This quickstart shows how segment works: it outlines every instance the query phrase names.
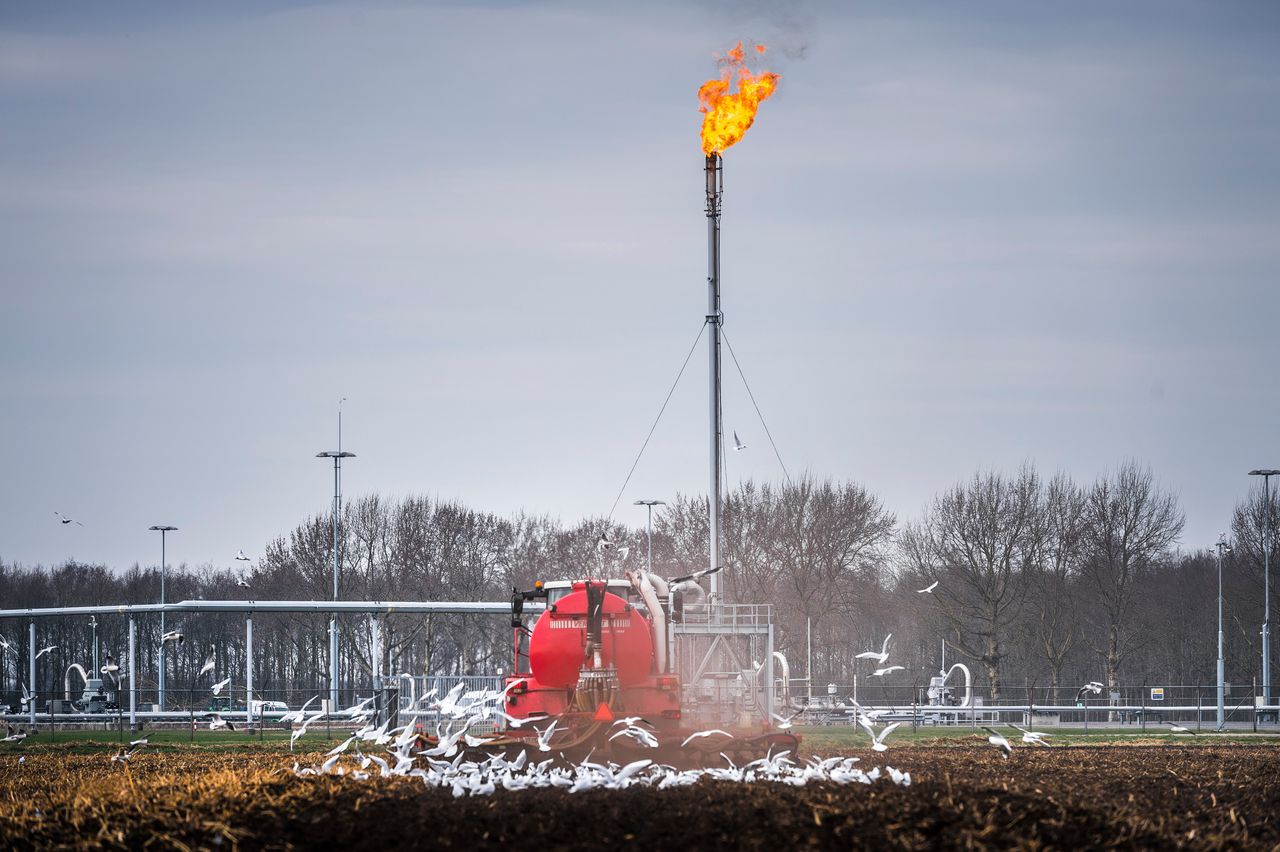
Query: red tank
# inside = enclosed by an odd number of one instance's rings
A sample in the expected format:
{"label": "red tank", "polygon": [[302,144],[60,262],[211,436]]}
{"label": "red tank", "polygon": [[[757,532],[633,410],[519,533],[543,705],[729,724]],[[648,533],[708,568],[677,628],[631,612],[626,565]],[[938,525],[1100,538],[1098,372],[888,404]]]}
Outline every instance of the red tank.
{"label": "red tank", "polygon": [[[542,686],[570,689],[577,684],[581,667],[588,662],[585,652],[587,641],[587,596],[584,583],[574,583],[574,590],[544,611],[537,621],[530,637],[528,654],[532,674]],[[616,669],[619,683],[623,688],[641,685],[650,675],[653,664],[653,645],[650,623],[621,597],[605,592],[602,611],[600,667]]]}
{"label": "red tank", "polygon": [[[652,621],[624,597],[624,584],[594,580],[590,582],[599,593],[599,659],[591,649],[589,601],[596,593],[589,593],[587,581],[577,581],[557,598],[539,582],[532,591],[513,593],[513,614],[515,665],[507,678],[506,713],[515,718],[556,717],[563,727],[572,728],[578,723],[561,714],[585,714],[588,725],[597,714],[619,713],[641,715],[659,725],[677,725],[681,717],[679,678],[663,671],[665,664],[657,661]],[[552,598],[529,632],[519,624],[523,600]],[[613,691],[602,694],[609,708],[601,711],[600,680],[589,686],[580,683],[584,670],[604,674],[606,683],[615,677]],[[511,730],[513,736],[527,736],[534,732],[529,726]]]}

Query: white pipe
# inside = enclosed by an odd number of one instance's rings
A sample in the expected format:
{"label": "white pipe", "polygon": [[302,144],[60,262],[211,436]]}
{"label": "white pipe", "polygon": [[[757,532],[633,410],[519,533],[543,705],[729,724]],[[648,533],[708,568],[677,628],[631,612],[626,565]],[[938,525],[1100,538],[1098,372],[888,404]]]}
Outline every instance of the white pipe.
{"label": "white pipe", "polygon": [[70,674],[73,670],[79,673],[86,688],[88,679],[85,671],[78,663],[71,663],[68,667],[64,675],[64,698],[68,701],[72,701],[71,684]]}
{"label": "white pipe", "polygon": [[782,694],[782,699],[784,704],[789,707],[790,705],[790,673],[789,664],[784,654],[779,651],[774,651],[773,656],[778,663],[781,670]]}
{"label": "white pipe", "polygon": [[666,650],[667,640],[666,619],[658,600],[658,596],[648,573],[642,570],[627,573],[628,579],[641,597],[649,611],[651,620],[655,654],[655,667],[659,674],[667,672],[667,655]]}
{"label": "white pipe", "polygon": [[969,707],[971,702],[971,688],[972,678],[970,670],[962,663],[957,662],[948,669],[943,676],[942,685],[944,686],[952,671],[959,669],[963,672],[965,683],[965,698],[960,707]]}

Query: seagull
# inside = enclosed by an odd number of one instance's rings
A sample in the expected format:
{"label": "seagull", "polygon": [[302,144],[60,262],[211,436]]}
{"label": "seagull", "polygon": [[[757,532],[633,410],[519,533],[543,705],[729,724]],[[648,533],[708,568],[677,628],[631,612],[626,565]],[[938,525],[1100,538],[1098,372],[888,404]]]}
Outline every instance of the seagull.
{"label": "seagull", "polygon": [[642,722],[648,725],[652,726],[652,723],[642,717],[636,716],[630,716],[621,718],[615,721],[611,727],[626,726],[633,726],[638,722]]}
{"label": "seagull", "polygon": [[624,561],[629,554],[630,547],[623,546],[617,549],[617,558],[619,562]]}
{"label": "seagull", "polygon": [[42,656],[55,650],[59,647],[55,645],[46,647],[38,651],[34,659],[39,660],[41,656]]}
{"label": "seagull", "polygon": [[250,557],[246,555],[242,549],[238,549],[237,555],[233,558],[238,561],[251,561]]}
{"label": "seagull", "polygon": [[682,742],[681,747],[687,746],[692,740],[713,735],[721,735],[732,739],[732,735],[725,731],[720,729],[710,729],[693,733]]}
{"label": "seagull", "polygon": [[734,444],[733,449],[735,451],[740,451],[746,448],[747,445],[741,442],[735,430],[733,433]]}
{"label": "seagull", "polygon": [[7,651],[16,655],[16,651],[14,650],[10,641],[1,636],[0,637],[0,649]]}
{"label": "seagull", "polygon": [[210,645],[209,653],[205,661],[197,675],[197,679],[201,677],[206,673],[214,671],[216,663],[216,646]]}
{"label": "seagull", "polygon": [[1089,682],[1078,690],[1077,700],[1083,700],[1087,695],[1091,693],[1096,695],[1101,693],[1104,685],[1099,682]]}
{"label": "seagull", "polygon": [[893,633],[889,633],[885,638],[880,652],[870,651],[864,652],[856,655],[855,659],[874,659],[880,666],[887,662],[888,656],[887,650]]}
{"label": "seagull", "polygon": [[237,587],[246,588],[250,588],[250,584],[247,579],[243,576],[238,576],[235,582]]}
{"label": "seagull", "polygon": [[106,657],[106,663],[100,669],[100,673],[109,677],[114,684],[118,685],[119,681],[118,676],[119,667],[114,661],[109,652]]}
{"label": "seagull", "polygon": [[117,754],[112,756],[111,762],[128,762],[131,757],[149,743],[149,738],[142,738],[142,739],[131,741],[128,747]]}
{"label": "seagull", "polygon": [[231,682],[231,678],[229,677],[218,683],[213,685],[212,690],[212,694],[216,696],[220,694],[221,690]]}
{"label": "seagull", "polygon": [[511,716],[499,707],[493,707],[491,712],[505,720],[510,728],[518,728],[526,724],[533,722],[543,721],[548,718],[545,714],[521,718]]}
{"label": "seagull", "polygon": [[804,708],[786,718],[771,713],[772,718],[777,722],[776,727],[781,730],[786,730],[792,727],[793,720],[804,714],[808,708]]}
{"label": "seagull", "polygon": [[291,711],[281,716],[279,720],[282,723],[302,722],[307,708],[319,698],[319,696],[314,696],[309,700],[297,711]]}
{"label": "seagull", "polygon": [[66,516],[56,510],[54,513],[58,516],[62,525],[67,525],[74,523],[83,527],[83,523]]}
{"label": "seagull", "polygon": [[898,670],[905,670],[905,667],[900,665],[890,666],[876,669],[871,676],[876,677],[880,677]]}
{"label": "seagull", "polygon": [[674,578],[669,582],[673,585],[690,581],[695,581],[703,577],[719,572],[723,566],[715,566],[687,575]]}
{"label": "seagull", "polygon": [[1009,725],[1022,734],[1021,742],[1028,744],[1038,745],[1047,747],[1050,745],[1042,739],[1049,735],[1041,732],[1029,731],[1015,724]]}
{"label": "seagull", "polygon": [[659,742],[652,732],[633,725],[629,725],[608,738],[610,741],[625,736],[644,746],[651,748],[659,748]]}
{"label": "seagull", "polygon": [[163,634],[161,638],[161,644],[172,641],[176,642],[180,647],[186,639],[183,634],[177,631],[170,631]]}
{"label": "seagull", "polygon": [[895,722],[888,725],[877,735],[869,724],[863,723],[864,728],[872,738],[872,750],[878,752],[883,752],[888,750],[887,746],[884,742],[888,735],[897,728],[901,723]]}
{"label": "seagull", "polygon": [[549,726],[544,730],[539,732],[538,741],[538,746],[540,751],[546,752],[550,751],[550,747],[549,742],[556,728],[558,720],[553,720]]}
{"label": "seagull", "polygon": [[1172,733],[1185,734],[1196,736],[1196,732],[1184,727],[1171,722],[1166,722],[1167,726],[1168,724]]}
{"label": "seagull", "polygon": [[218,730],[225,728],[232,731],[236,730],[234,724],[228,720],[224,720],[219,714],[213,713],[206,716],[209,720],[209,730]]}
{"label": "seagull", "polygon": [[446,696],[436,703],[435,707],[441,715],[452,715],[458,708],[459,699],[461,698],[466,688],[465,683],[461,681],[454,686]]}
{"label": "seagull", "polygon": [[939,580],[932,583],[932,584],[925,588],[916,591],[920,594],[932,593],[936,588],[939,584]]}
{"label": "seagull", "polygon": [[1001,734],[991,728],[984,726],[983,730],[987,731],[989,735],[987,739],[990,744],[1001,749],[1003,758],[1007,760],[1011,753],[1012,747],[1008,740]]}
{"label": "seagull", "polygon": [[596,543],[596,547],[598,551],[603,551],[615,548],[614,544],[610,539],[607,532],[602,532]]}

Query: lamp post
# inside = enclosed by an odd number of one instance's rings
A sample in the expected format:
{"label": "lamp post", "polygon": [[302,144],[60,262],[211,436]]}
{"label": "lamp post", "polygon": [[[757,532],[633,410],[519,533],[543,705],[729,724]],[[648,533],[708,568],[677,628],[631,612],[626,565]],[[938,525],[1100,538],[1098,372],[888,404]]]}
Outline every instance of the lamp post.
{"label": "lamp post", "polygon": [[[332,540],[332,598],[336,603],[339,593],[339,546],[340,524],[340,472],[342,459],[355,457],[354,453],[339,450],[316,453],[316,458],[332,458],[334,466],[334,480]],[[332,614],[329,627],[330,639],[330,693],[331,709],[336,710],[339,702],[339,682],[338,639],[335,610]]]}
{"label": "lamp post", "polygon": [[1264,484],[1264,506],[1262,543],[1264,567],[1264,617],[1262,629],[1262,670],[1263,682],[1262,687],[1263,705],[1271,704],[1269,604],[1269,555],[1271,547],[1271,506],[1269,492],[1269,478],[1273,475],[1280,475],[1280,469],[1256,469],[1249,471],[1249,476],[1262,476]]}
{"label": "lamp post", "polygon": [[647,559],[647,571],[652,574],[652,536],[651,532],[652,524],[652,511],[655,506],[666,506],[665,502],[658,500],[636,500],[633,505],[644,506],[647,508],[647,523],[646,527],[647,533],[648,554]]}
{"label": "lamp post", "polygon": [[[150,531],[161,531],[162,545],[162,553],[160,595],[160,603],[163,607],[166,602],[165,582],[166,570],[166,540],[167,532],[177,530],[177,526],[165,525],[149,526]],[[166,684],[165,645],[163,639],[160,644],[158,657],[159,667],[158,690],[157,703],[159,711],[163,712],[165,708],[165,688]],[[163,637],[166,630],[165,613],[163,608],[160,613],[160,631]],[[130,668],[130,677],[134,671]]]}
{"label": "lamp post", "polygon": [[1218,582],[1218,637],[1217,678],[1217,731],[1223,730],[1225,723],[1225,672],[1224,649],[1222,566],[1224,553],[1231,553],[1231,547],[1224,532],[1216,543]]}

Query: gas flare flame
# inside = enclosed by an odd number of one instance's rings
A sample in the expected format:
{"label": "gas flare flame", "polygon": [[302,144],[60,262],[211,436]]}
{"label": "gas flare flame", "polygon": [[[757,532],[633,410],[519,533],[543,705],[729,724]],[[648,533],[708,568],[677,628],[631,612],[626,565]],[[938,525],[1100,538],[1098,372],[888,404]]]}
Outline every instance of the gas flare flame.
{"label": "gas flare flame", "polygon": [[[721,59],[723,70],[721,77],[706,81],[699,89],[700,110],[704,115],[701,133],[702,150],[708,155],[719,153],[738,142],[753,123],[760,103],[772,95],[777,85],[778,75],[769,71],[754,75],[747,66],[743,46],[740,42]],[[753,47],[757,55],[765,54],[765,45],[758,44]],[[737,79],[737,91],[729,91],[735,75]]]}

